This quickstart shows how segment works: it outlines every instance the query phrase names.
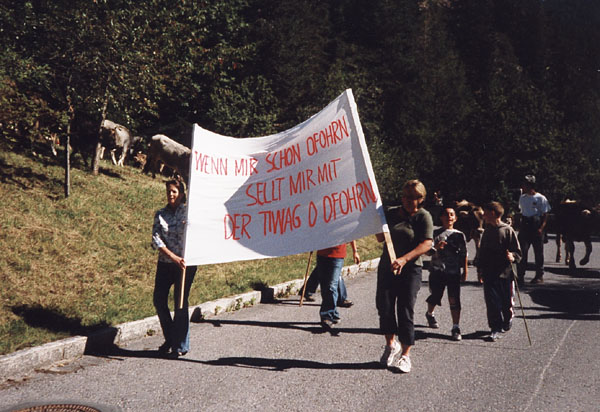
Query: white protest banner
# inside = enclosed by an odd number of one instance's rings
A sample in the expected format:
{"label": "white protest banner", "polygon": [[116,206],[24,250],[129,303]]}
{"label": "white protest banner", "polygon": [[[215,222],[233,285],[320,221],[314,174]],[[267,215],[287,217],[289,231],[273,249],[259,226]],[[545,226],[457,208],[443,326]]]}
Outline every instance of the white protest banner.
{"label": "white protest banner", "polygon": [[319,113],[292,129],[270,136],[251,138],[235,138],[218,135],[195,125],[191,157],[188,197],[188,210],[184,257],[187,265],[199,265],[291,255],[335,246],[372,234],[388,231],[377,186],[372,169],[352,92],[348,89]]}

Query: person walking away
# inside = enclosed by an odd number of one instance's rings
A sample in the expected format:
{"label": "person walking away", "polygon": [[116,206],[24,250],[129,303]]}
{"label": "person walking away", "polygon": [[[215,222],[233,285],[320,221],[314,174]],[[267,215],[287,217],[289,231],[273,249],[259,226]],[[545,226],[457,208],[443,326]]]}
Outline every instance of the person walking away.
{"label": "person walking away", "polygon": [[533,247],[535,263],[535,276],[530,282],[534,284],[538,284],[543,283],[544,267],[544,254],[543,250],[544,244],[544,232],[547,222],[547,215],[551,208],[549,203],[545,196],[535,190],[536,179],[534,175],[526,175],[522,183],[522,193],[519,200],[519,206],[522,216],[520,228],[518,235],[519,242],[522,248],[523,258],[518,266],[518,281],[520,285],[524,284],[526,270],[528,263],[528,256],[529,246]]}
{"label": "person walking away", "polygon": [[511,329],[513,316],[514,264],[520,262],[522,255],[517,235],[511,227],[500,220],[505,210],[499,202],[490,202],[484,206],[484,221],[486,225],[475,261],[478,277],[483,282],[484,296],[487,313],[488,324],[491,330],[489,340],[494,341],[498,340],[501,332],[506,332]]}
{"label": "person walking away", "polygon": [[[314,268],[306,282],[306,286],[301,287],[299,291],[300,296],[304,290],[304,300],[311,302],[315,301],[314,297],[312,296],[316,291],[319,284],[319,272],[316,267]],[[338,286],[338,291],[337,306],[347,308],[351,307],[354,303],[348,299],[348,294],[344,279],[340,275]],[[352,240],[351,244],[353,251],[353,260],[355,264],[360,264],[360,256],[357,250],[356,242]],[[318,255],[320,251],[317,251],[317,257]]]}
{"label": "person walking away", "polygon": [[[422,255],[431,250],[433,235],[433,224],[431,215],[422,207],[426,196],[425,186],[418,180],[408,180],[402,188],[402,206],[388,208],[385,213],[395,253],[397,257],[392,263],[385,245],[379,264],[377,278],[376,303],[379,317],[380,331],[385,337],[386,345],[380,361],[385,366],[406,373],[410,372],[412,367],[410,351],[415,342],[414,323],[414,308],[422,279]],[[385,239],[381,232],[376,238],[382,243]],[[395,335],[399,336],[397,341]]]}
{"label": "person walking away", "polygon": [[[341,272],[346,254],[346,244],[342,244],[337,246],[317,251],[317,263],[314,272],[316,272],[319,280],[322,300],[320,310],[321,326],[326,329],[331,329],[340,322],[340,316],[337,308],[339,284],[341,276]],[[353,254],[355,261],[359,258],[356,246],[356,241],[349,242],[353,250]]]}
{"label": "person walking away", "polygon": [[[159,354],[163,356],[177,357],[185,355],[189,350],[189,327],[188,296],[197,268],[196,266],[187,267],[182,255],[186,220],[185,189],[183,183],[177,180],[168,180],[166,184],[167,205],[155,213],[152,234],[152,246],[159,251],[153,297],[153,301],[161,326],[165,341],[158,349]],[[180,295],[182,270],[186,271],[184,290],[184,304],[182,309],[178,308],[178,304],[174,302],[174,318],[169,309],[168,300],[170,289],[174,284],[174,300]]]}
{"label": "person walking away", "polygon": [[444,291],[447,288],[449,306],[453,323],[451,334],[453,340],[458,341],[462,339],[459,323],[461,310],[460,291],[460,283],[466,281],[468,273],[468,257],[465,234],[453,228],[457,219],[455,210],[450,207],[444,207],[440,216],[442,227],[433,232],[433,247],[431,251],[432,258],[430,267],[429,282],[430,296],[426,299],[427,305],[426,318],[430,327],[439,328],[434,312],[436,306],[440,306]]}

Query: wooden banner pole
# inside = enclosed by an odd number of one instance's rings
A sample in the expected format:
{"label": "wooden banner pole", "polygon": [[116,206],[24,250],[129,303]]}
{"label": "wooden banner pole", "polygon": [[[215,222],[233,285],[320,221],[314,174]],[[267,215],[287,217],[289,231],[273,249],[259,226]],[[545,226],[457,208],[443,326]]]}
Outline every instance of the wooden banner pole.
{"label": "wooden banner pole", "polygon": [[[394,264],[393,263],[396,259],[395,251],[394,248],[391,237],[389,232],[383,232],[387,249],[390,259],[390,264]],[[393,274],[398,274],[395,270]]]}
{"label": "wooden banner pole", "polygon": [[186,268],[182,269],[181,280],[181,284],[178,302],[178,309],[183,309],[184,303],[184,298],[186,275]]}
{"label": "wooden banner pole", "polygon": [[307,285],[307,281],[308,273],[310,268],[313,251],[311,251],[309,255],[308,261],[305,273],[304,280],[304,284],[303,284],[301,296],[299,306],[301,307],[303,304],[304,297]]}

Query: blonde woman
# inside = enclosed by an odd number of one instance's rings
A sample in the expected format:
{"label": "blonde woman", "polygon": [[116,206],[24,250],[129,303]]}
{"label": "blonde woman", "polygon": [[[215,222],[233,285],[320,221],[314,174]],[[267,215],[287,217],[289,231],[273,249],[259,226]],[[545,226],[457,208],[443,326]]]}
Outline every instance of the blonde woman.
{"label": "blonde woman", "polygon": [[[411,371],[410,351],[415,342],[414,323],[414,308],[422,280],[422,255],[428,253],[432,246],[433,232],[433,222],[430,213],[422,208],[426,195],[425,185],[418,180],[408,180],[403,187],[401,206],[388,208],[385,213],[395,253],[397,257],[392,263],[385,246],[379,263],[377,284],[376,301],[380,324],[381,333],[385,335],[386,346],[380,362],[386,366],[407,373]],[[384,239],[383,233],[376,236],[381,243]]]}

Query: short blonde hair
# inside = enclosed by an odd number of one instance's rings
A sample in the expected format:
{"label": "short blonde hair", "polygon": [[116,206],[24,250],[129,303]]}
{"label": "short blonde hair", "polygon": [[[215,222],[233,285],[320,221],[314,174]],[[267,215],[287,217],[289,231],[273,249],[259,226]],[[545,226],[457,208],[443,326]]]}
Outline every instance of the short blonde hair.
{"label": "short blonde hair", "polygon": [[424,185],[421,181],[416,179],[413,179],[406,182],[403,187],[403,194],[410,194],[414,199],[419,199],[421,205],[425,201],[426,193],[427,195],[426,189]]}

